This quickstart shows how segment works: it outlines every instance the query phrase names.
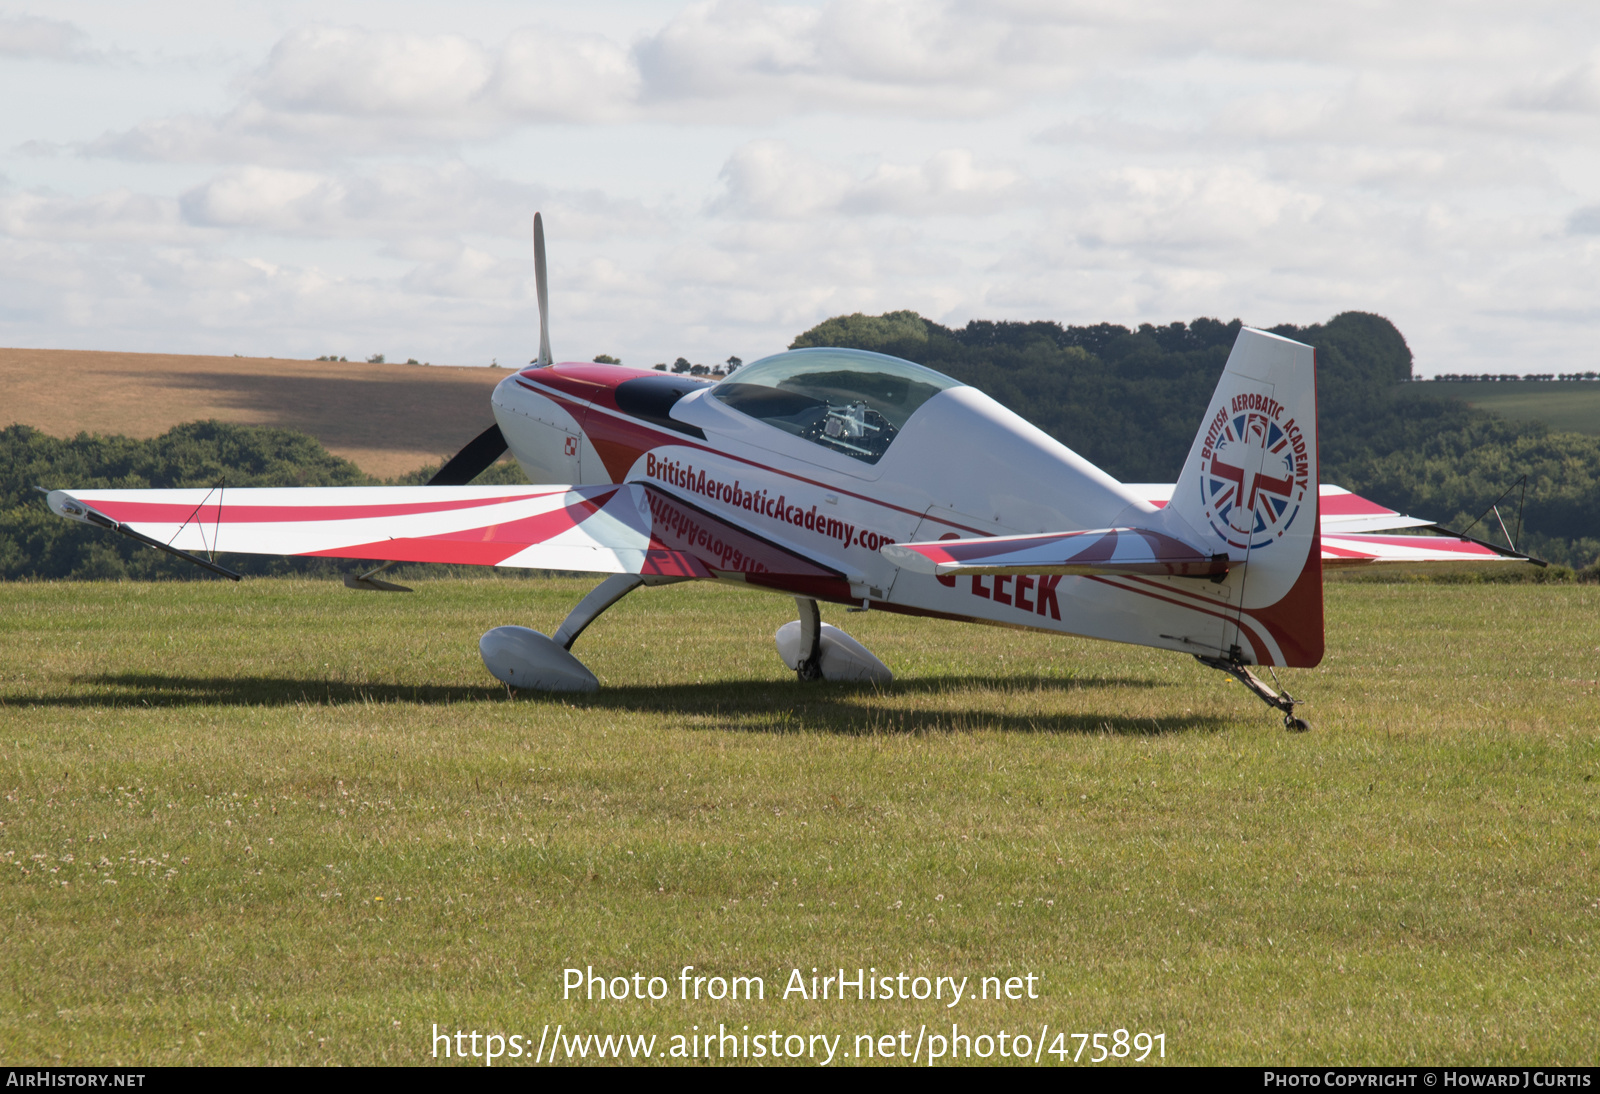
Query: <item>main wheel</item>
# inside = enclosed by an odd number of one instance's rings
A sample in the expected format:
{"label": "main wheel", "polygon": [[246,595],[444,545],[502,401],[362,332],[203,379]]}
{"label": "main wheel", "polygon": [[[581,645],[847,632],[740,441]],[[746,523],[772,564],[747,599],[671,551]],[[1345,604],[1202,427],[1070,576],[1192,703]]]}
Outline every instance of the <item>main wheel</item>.
{"label": "main wheel", "polygon": [[1312,727],[1308,721],[1302,718],[1291,716],[1285,716],[1285,727],[1288,731],[1297,733],[1310,731]]}

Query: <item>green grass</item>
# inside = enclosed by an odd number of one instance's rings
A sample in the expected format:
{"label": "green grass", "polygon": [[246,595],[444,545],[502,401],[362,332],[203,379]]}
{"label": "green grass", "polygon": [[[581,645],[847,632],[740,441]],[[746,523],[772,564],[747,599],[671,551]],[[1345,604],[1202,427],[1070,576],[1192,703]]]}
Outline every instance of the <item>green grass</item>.
{"label": "green grass", "polygon": [[[733,587],[678,586],[637,592],[588,630],[575,648],[607,687],[592,698],[507,700],[478,662],[476,635],[507,621],[551,630],[588,583],[484,580],[428,581],[411,597],[355,593],[329,582],[0,585],[0,1052],[9,1063],[431,1063],[431,1027],[539,1036],[541,1028],[670,1035],[711,1027],[846,1035],[934,1029],[1164,1033],[1170,1063],[1592,1063],[1598,1052],[1600,867],[1600,586],[1328,585],[1330,650],[1323,667],[1285,678],[1317,728],[1296,736],[1239,687],[1175,654],[975,627],[826,610],[897,670],[883,691],[794,683],[771,646],[793,603]],[[938,1003],[782,1001],[788,970],[845,967],[935,976],[1039,975],[1039,1000]],[[765,1002],[563,1002],[562,969],[590,965],[610,975],[699,973],[766,977]]]}
{"label": "green grass", "polygon": [[1600,383],[1579,381],[1543,381],[1539,382],[1431,382],[1406,386],[1404,390],[1420,396],[1459,398],[1473,406],[1509,419],[1543,421],[1554,429],[1591,435],[1600,435]]}

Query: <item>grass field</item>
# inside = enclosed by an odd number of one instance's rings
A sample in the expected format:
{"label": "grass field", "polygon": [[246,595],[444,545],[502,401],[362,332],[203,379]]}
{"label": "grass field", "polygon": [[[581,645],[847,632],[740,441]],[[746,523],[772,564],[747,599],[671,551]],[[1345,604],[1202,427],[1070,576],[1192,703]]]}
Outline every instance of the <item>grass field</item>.
{"label": "grass field", "polygon": [[[1170,1063],[1593,1063],[1600,1051],[1600,744],[1600,587],[1329,584],[1330,650],[1323,667],[1286,678],[1317,728],[1296,736],[1238,686],[1173,654],[982,628],[825,611],[891,664],[899,680],[881,691],[794,683],[771,648],[790,602],[733,588],[681,586],[637,592],[588,630],[576,648],[607,688],[583,699],[505,698],[479,664],[476,635],[506,621],[551,630],[589,583],[491,579],[427,582],[411,597],[354,593],[326,582],[0,585],[0,1054],[10,1063],[433,1063],[433,1027],[540,1039],[542,1032],[655,1034],[657,1058],[693,1029],[835,1035],[842,1064],[862,1033],[988,1033],[1054,1034],[1071,1033],[1161,1033]],[[972,978],[962,1003],[782,999],[791,968]],[[662,976],[672,993],[661,1002],[562,1000],[563,969],[591,965],[608,975]],[[678,1000],[680,967],[708,976],[764,976],[765,1001]],[[981,976],[1036,976],[1037,1000],[974,1000]]]}
{"label": "grass field", "polygon": [[1536,420],[1545,422],[1554,429],[1600,436],[1600,383],[1579,381],[1548,381],[1544,382],[1433,382],[1405,386],[1405,391],[1421,396],[1459,398],[1476,407],[1513,420]]}

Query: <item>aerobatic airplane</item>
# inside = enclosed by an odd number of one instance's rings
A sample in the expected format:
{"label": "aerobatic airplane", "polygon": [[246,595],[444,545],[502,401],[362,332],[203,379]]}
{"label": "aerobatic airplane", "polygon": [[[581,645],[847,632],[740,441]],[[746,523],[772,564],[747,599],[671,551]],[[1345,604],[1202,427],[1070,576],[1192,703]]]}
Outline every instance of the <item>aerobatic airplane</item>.
{"label": "aerobatic airplane", "polygon": [[[486,668],[511,689],[593,690],[598,680],[569,652],[575,640],[604,610],[638,587],[698,579],[732,582],[795,597],[801,617],[776,633],[779,654],[801,679],[889,681],[890,669],[844,632],[821,622],[819,603],[1070,634],[1173,650],[1237,677],[1299,730],[1294,699],[1257,678],[1251,666],[1316,666],[1324,653],[1323,568],[1393,562],[1486,561],[1527,556],[1455,535],[1393,535],[1395,529],[1431,526],[1319,482],[1314,350],[1289,338],[1242,329],[1175,485],[1123,484],[977,389],[909,361],[853,349],[801,349],[755,361],[717,383],[612,365],[552,362],[549,345],[543,228],[536,215],[534,233],[541,339],[538,360],[499,383],[491,398],[495,422],[422,487],[55,491],[48,505],[61,516],[111,528],[235,578],[213,560],[221,552],[384,560],[385,565],[346,581],[357,588],[399,589],[375,575],[395,562],[436,562],[609,574],[550,636],[512,625],[491,630],[479,642]],[[466,485],[509,450],[535,486]]]}

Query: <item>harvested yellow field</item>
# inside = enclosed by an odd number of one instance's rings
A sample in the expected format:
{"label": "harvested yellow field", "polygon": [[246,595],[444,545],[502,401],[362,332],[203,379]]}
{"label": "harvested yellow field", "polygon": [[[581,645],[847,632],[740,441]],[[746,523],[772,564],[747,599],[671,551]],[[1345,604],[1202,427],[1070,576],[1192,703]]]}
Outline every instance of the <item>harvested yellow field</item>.
{"label": "harvested yellow field", "polygon": [[489,400],[492,387],[508,374],[504,369],[89,351],[0,348],[0,427],[21,423],[59,437],[85,432],[151,438],[183,422],[208,419],[297,430],[317,438],[329,450],[379,477],[392,477],[448,457],[493,421]]}

